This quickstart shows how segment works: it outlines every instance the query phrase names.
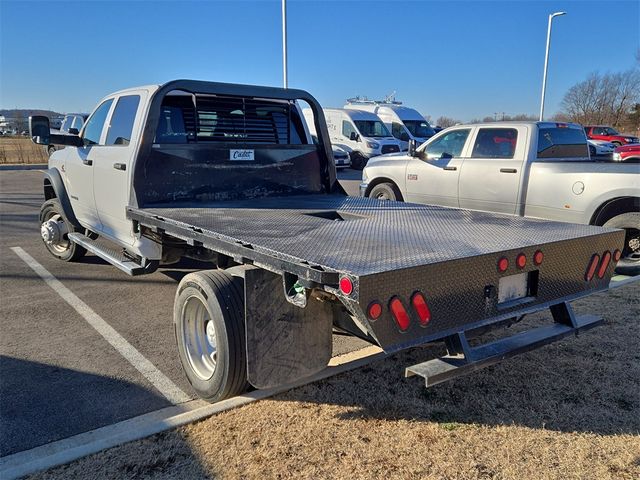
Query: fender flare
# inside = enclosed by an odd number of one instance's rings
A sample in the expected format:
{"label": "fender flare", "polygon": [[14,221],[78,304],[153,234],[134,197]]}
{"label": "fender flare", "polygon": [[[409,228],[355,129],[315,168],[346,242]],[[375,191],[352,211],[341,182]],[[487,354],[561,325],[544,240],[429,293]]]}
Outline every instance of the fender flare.
{"label": "fender flare", "polygon": [[65,216],[69,223],[78,228],[82,228],[75,215],[60,173],[58,169],[54,168],[50,168],[44,172],[45,181],[44,182],[46,186],[47,179],[55,194],[55,198],[57,198],[63,210]]}

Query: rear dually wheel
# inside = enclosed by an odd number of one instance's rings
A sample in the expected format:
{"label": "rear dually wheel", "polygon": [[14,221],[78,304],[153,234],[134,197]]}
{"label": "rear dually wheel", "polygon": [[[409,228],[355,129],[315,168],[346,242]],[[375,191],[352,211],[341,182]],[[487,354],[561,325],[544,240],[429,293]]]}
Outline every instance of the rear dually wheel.
{"label": "rear dually wheel", "polygon": [[242,278],[234,277],[222,271],[211,270],[191,273],[183,278],[177,290],[174,306],[174,326],[179,356],[187,378],[198,395],[205,400],[213,403],[243,393],[247,388],[247,376],[244,320],[244,288]]}
{"label": "rear dually wheel", "polygon": [[627,275],[640,275],[640,212],[629,212],[617,215],[605,222],[603,226],[608,227],[624,229],[626,233],[624,246],[622,252],[622,256],[616,267],[616,273]]}

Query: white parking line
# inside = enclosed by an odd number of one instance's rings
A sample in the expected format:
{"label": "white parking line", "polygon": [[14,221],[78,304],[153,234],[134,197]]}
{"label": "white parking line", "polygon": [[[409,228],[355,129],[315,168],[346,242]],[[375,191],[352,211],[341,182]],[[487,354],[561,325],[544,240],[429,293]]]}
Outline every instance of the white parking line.
{"label": "white parking line", "polygon": [[61,282],[57,279],[24,250],[20,247],[11,247],[12,251],[17,255],[37,274],[63,299],[72,307],[116,350],[135,368],[171,403],[176,404],[189,401],[190,397],[177,386],[115,330],[101,317],[96,313]]}

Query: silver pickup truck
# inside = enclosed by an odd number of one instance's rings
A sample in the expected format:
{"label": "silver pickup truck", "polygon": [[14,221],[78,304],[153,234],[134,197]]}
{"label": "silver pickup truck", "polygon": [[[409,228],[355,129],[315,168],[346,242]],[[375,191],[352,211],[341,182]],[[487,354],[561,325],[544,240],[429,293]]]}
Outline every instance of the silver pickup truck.
{"label": "silver pickup truck", "polygon": [[622,228],[626,230],[625,248],[617,272],[636,275],[640,273],[640,164],[595,161],[590,158],[586,137],[581,126],[574,124],[547,122],[501,122],[496,123],[460,125],[444,130],[417,148],[404,153],[384,155],[371,159],[364,170],[360,190],[362,196],[500,213],[568,222]]}

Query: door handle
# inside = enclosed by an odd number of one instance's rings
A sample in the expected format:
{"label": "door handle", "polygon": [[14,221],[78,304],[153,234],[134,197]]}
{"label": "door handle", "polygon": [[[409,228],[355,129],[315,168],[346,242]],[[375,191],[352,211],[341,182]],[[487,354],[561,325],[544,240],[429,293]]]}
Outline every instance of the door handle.
{"label": "door handle", "polygon": [[82,161],[84,165],[92,166],[93,162],[92,160],[88,159],[83,159]]}
{"label": "door handle", "polygon": [[443,170],[450,171],[456,171],[457,169],[457,167],[455,166],[447,166],[443,167]]}
{"label": "door handle", "polygon": [[501,168],[500,171],[502,173],[517,173],[517,169],[511,168]]}
{"label": "door handle", "polygon": [[126,164],[124,163],[114,163],[113,166],[114,169],[124,171],[126,170]]}

